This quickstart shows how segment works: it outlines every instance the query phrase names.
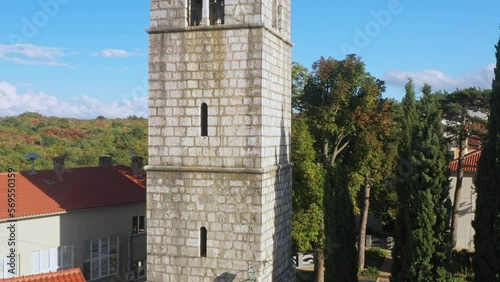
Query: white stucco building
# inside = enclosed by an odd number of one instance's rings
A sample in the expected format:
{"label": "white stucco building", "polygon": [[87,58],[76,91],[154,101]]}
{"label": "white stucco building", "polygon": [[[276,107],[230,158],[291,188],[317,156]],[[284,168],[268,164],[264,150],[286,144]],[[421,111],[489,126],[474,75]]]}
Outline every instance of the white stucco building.
{"label": "white stucco building", "polygon": [[[87,280],[98,281],[116,281],[131,280],[145,275],[146,244],[145,219],[146,209],[145,205],[146,195],[145,180],[143,176],[132,174],[130,167],[120,166],[110,167],[104,162],[104,166],[72,169],[57,169],[45,171],[39,171],[35,174],[27,172],[0,173],[0,246],[0,278],[41,273],[79,267]],[[17,258],[15,268],[10,263],[13,252]],[[11,200],[12,207],[8,208],[9,197],[16,200]]]}
{"label": "white stucco building", "polygon": [[[477,174],[477,163],[481,155],[482,150],[477,150],[465,155],[464,160],[464,175],[460,197],[457,239],[456,249],[467,249],[471,250],[474,249],[474,229],[472,226],[472,221],[474,220],[475,212],[476,196],[474,188],[474,181]],[[455,188],[457,179],[458,159],[456,159],[451,162],[449,166],[451,174],[451,182],[450,197],[452,201],[454,200]]]}

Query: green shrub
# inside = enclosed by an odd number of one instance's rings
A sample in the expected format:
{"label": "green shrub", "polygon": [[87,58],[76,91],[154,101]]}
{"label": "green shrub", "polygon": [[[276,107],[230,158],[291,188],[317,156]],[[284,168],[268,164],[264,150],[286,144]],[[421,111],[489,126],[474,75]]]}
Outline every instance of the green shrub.
{"label": "green shrub", "polygon": [[[473,275],[472,262],[473,253],[465,249],[463,249],[459,251],[453,249],[452,256],[452,269],[453,273],[458,274],[460,274],[467,277],[471,277]],[[459,281],[461,280],[456,280]]]}
{"label": "green shrub", "polygon": [[371,276],[375,277],[379,276],[380,273],[378,269],[377,268],[372,266],[369,266],[360,273],[364,276]]}
{"label": "green shrub", "polygon": [[380,257],[385,258],[388,254],[388,250],[378,247],[372,247],[366,249],[366,253],[367,257],[369,255],[375,257]]}

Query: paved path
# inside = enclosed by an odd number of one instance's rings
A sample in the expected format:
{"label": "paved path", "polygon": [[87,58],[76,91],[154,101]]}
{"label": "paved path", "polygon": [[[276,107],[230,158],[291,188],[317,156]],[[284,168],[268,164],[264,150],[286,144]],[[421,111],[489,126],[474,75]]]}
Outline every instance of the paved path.
{"label": "paved path", "polygon": [[389,282],[390,275],[392,264],[392,258],[389,253],[389,256],[385,258],[378,278],[377,277],[377,282]]}

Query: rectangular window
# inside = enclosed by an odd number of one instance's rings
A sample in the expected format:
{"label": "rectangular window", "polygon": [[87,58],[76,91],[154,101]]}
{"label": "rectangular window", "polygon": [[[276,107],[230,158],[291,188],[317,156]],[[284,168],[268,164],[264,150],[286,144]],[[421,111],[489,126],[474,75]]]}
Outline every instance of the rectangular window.
{"label": "rectangular window", "polygon": [[202,103],[201,108],[200,118],[201,136],[208,136],[208,107],[206,103]]}
{"label": "rectangular window", "polygon": [[200,232],[200,256],[203,257],[207,257],[207,230],[205,227],[201,227]]}
{"label": "rectangular window", "polygon": [[[12,269],[8,264],[10,260],[10,259],[6,257],[4,258],[0,258],[0,279],[5,278],[11,278],[17,276],[10,272],[8,271],[11,270],[12,272]],[[17,255],[17,259],[16,262],[17,264],[14,270],[14,271],[18,272],[19,270],[19,255]]]}
{"label": "rectangular window", "polygon": [[448,160],[451,161],[455,159],[455,150],[451,149],[453,150],[449,150],[448,153]]}
{"label": "rectangular window", "polygon": [[145,266],[146,260],[144,259],[145,260],[140,260],[132,262],[132,268],[134,272],[134,278],[137,279],[143,277],[145,277]]}
{"label": "rectangular window", "polygon": [[278,17],[278,5],[277,0],[273,0],[272,9],[272,27],[276,28],[277,27]]}
{"label": "rectangular window", "polygon": [[47,272],[51,272],[60,270],[69,269],[73,267],[72,246],[69,245],[60,247],[41,250],[32,252],[31,255],[31,264],[32,268],[31,273],[34,274]]}
{"label": "rectangular window", "polygon": [[133,234],[144,232],[145,232],[145,217],[143,216],[134,216],[133,219],[133,229],[132,227]]}
{"label": "rectangular window", "polygon": [[118,246],[119,239],[116,235],[111,237],[103,238],[97,240],[85,241],[84,246],[84,256],[83,273],[87,281],[90,280],[107,276],[112,275],[117,273],[118,265],[117,266],[119,244]]}
{"label": "rectangular window", "polygon": [[224,24],[224,0],[209,0],[209,9],[210,25],[220,24]]}
{"label": "rectangular window", "polygon": [[202,18],[203,2],[202,0],[190,0],[188,6],[188,16],[189,14],[188,20],[188,24],[191,26],[199,26],[201,23]]}

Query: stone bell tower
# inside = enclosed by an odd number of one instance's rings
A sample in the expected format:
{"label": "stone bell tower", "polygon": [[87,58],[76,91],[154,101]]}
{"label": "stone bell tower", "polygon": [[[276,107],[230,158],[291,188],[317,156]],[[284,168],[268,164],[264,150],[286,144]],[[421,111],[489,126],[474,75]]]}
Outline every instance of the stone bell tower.
{"label": "stone bell tower", "polygon": [[291,178],[292,167],[289,157],[291,118],[291,83],[290,0],[151,0],[151,26],[149,31],[149,153],[147,205],[147,281],[197,282],[226,281],[295,281],[294,270],[291,264]]}

